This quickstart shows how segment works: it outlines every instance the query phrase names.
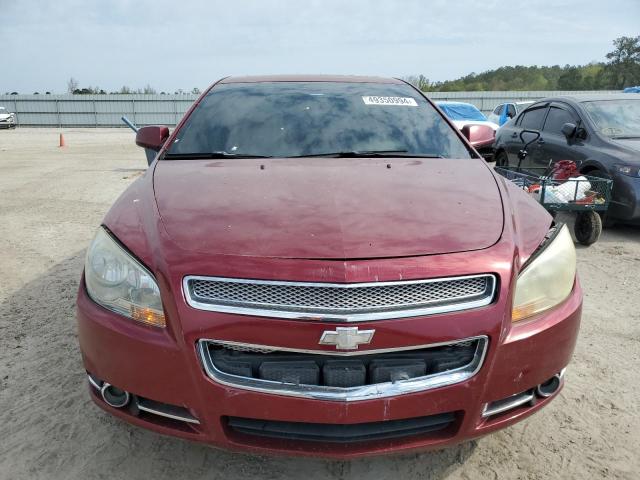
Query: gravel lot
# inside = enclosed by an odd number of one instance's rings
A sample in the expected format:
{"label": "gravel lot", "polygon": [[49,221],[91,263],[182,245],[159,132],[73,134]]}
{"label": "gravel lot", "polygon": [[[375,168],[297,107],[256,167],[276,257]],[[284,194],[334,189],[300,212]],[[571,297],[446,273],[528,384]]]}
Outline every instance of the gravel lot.
{"label": "gravel lot", "polygon": [[607,230],[595,246],[578,249],[579,268],[586,295],[581,334],[563,393],[549,407],[518,425],[479,440],[440,452],[339,462],[307,459],[260,457],[230,453],[141,430],[110,417],[90,402],[75,333],[74,302],[86,246],[111,203],[146,167],[143,151],[135,147],[131,130],[64,130],[68,147],[58,148],[58,129],[19,129],[0,132],[0,479],[17,479],[210,478],[217,479],[346,478],[462,479],[527,478],[638,478],[640,466],[640,310],[640,228],[622,227]]}

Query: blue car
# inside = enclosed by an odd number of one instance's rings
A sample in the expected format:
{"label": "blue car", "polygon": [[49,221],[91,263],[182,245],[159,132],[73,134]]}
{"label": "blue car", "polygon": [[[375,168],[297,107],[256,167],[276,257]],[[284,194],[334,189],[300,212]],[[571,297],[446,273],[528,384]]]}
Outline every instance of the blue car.
{"label": "blue car", "polygon": [[535,102],[531,101],[522,101],[520,102],[508,102],[497,105],[489,115],[488,120],[498,124],[500,126],[504,125],[508,121],[518,115],[522,111]]}

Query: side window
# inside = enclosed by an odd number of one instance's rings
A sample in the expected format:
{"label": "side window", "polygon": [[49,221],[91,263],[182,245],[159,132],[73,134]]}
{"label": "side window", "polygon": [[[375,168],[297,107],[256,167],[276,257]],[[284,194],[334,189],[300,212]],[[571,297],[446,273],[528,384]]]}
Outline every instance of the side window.
{"label": "side window", "polygon": [[532,109],[529,109],[522,113],[522,117],[520,121],[519,126],[525,129],[540,130],[547,108],[545,106]]}
{"label": "side window", "polygon": [[499,105],[494,109],[493,114],[498,115],[500,115],[503,105]]}
{"label": "side window", "polygon": [[565,123],[575,123],[575,119],[573,115],[568,111],[564,109],[556,107],[551,107],[549,114],[546,119],[543,130],[548,133],[558,135],[562,135],[561,131],[562,127]]}
{"label": "side window", "polygon": [[509,104],[507,108],[507,117],[510,118],[514,118],[516,115],[516,110],[514,105],[513,104]]}

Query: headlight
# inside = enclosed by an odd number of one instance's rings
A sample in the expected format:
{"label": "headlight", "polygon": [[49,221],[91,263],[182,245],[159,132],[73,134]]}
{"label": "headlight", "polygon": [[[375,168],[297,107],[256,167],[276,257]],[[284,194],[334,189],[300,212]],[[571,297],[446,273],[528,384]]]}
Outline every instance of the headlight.
{"label": "headlight", "polygon": [[636,166],[624,165],[619,164],[621,165],[614,165],[614,169],[618,172],[624,175],[635,177],[636,177],[640,176],[640,167]]}
{"label": "headlight", "polygon": [[94,301],[108,309],[137,321],[156,326],[162,327],[166,326],[162,305],[159,288],[152,274],[136,260],[106,232],[104,228],[99,228],[88,250],[85,261],[85,281],[88,294]]}
{"label": "headlight", "polygon": [[512,312],[512,321],[516,322],[556,306],[568,297],[573,288],[576,272],[576,255],[573,241],[567,228],[564,224],[558,232],[541,247],[542,249],[525,267],[517,279]]}

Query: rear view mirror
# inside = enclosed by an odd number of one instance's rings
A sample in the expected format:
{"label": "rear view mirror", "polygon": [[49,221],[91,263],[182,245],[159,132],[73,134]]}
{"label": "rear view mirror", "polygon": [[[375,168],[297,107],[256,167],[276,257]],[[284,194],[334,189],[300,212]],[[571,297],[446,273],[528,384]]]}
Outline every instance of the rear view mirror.
{"label": "rear view mirror", "polygon": [[139,128],[136,134],[136,144],[139,146],[156,152],[160,150],[169,136],[169,128],[165,126],[152,125],[154,126],[147,126]]}
{"label": "rear view mirror", "polygon": [[495,139],[495,132],[493,128],[487,125],[471,124],[462,127],[461,132],[474,147],[493,143]]}
{"label": "rear view mirror", "polygon": [[576,133],[577,128],[575,124],[571,123],[566,123],[562,125],[561,131],[567,139],[572,138]]}

